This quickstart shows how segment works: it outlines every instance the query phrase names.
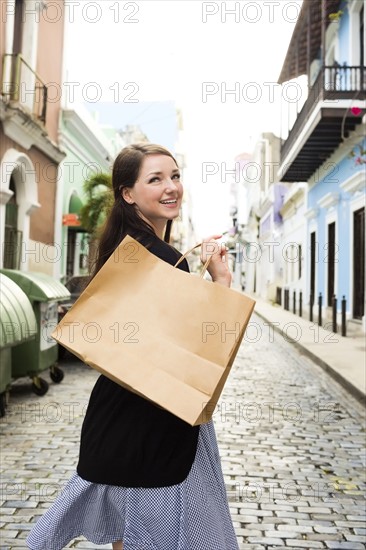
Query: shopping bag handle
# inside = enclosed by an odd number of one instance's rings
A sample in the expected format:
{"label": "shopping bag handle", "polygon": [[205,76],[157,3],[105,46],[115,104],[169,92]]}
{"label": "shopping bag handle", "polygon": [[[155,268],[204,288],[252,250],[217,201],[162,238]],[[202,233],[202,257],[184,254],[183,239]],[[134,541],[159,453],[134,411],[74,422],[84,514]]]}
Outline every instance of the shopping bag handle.
{"label": "shopping bag handle", "polygon": [[[177,267],[191,252],[197,248],[202,246],[203,243],[198,243],[198,244],[194,246],[182,255],[180,259],[178,260],[174,266],[175,267]],[[203,266],[200,273],[200,278],[203,278],[210,262],[212,256],[209,256]]]}

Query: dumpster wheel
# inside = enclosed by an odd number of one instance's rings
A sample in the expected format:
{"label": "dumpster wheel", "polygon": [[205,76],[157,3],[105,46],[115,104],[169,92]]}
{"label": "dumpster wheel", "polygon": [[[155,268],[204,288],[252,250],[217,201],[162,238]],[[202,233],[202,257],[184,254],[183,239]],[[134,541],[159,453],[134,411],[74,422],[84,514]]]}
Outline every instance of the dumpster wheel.
{"label": "dumpster wheel", "polygon": [[64,373],[62,369],[56,365],[53,365],[50,369],[50,376],[53,382],[58,383],[59,383],[63,380],[64,376]]}
{"label": "dumpster wheel", "polygon": [[45,380],[39,377],[34,377],[32,380],[32,391],[37,395],[42,396],[46,394],[48,390],[49,386],[48,382]]}

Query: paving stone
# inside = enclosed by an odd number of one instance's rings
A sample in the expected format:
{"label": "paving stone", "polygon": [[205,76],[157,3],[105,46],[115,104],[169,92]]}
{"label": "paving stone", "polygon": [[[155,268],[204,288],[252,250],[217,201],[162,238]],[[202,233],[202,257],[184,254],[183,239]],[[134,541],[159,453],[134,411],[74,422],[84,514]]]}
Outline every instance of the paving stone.
{"label": "paving stone", "polygon": [[14,507],[17,508],[23,508],[21,509],[28,508],[34,508],[38,507],[36,502],[28,501],[6,501],[3,506],[5,508],[10,508],[10,509]]}
{"label": "paving stone", "polygon": [[325,519],[326,520],[331,516],[332,521],[340,520],[341,521],[345,519],[345,516],[341,514],[336,514],[329,512],[329,514],[321,514],[315,513],[311,514],[311,517],[316,520],[321,520]]}
{"label": "paving stone", "polygon": [[292,531],[306,534],[307,533],[312,533],[313,531],[312,527],[308,526],[306,526],[299,524],[301,525],[295,525],[288,529],[283,525],[279,525],[278,527],[279,531],[286,530],[290,530]]}
{"label": "paving stone", "polygon": [[[251,509],[250,508],[249,513],[251,516],[262,517],[272,517],[274,513],[269,510],[257,510]],[[241,509],[240,511],[240,515],[241,514],[245,511]]]}
{"label": "paving stone", "polygon": [[295,525],[297,521],[293,518],[286,518],[270,517],[266,518],[265,516],[262,521],[262,525],[263,525],[267,528],[269,528],[269,525],[273,525],[277,524],[278,525],[282,524],[286,525],[288,524]]}
{"label": "paving stone", "polygon": [[[4,538],[1,542],[6,546],[4,546],[7,550],[11,550],[15,548],[18,550],[20,548],[26,548],[26,544],[25,540],[11,539],[6,539]],[[29,550],[28,547],[27,550]]]}
{"label": "paving stone", "polygon": [[239,544],[239,549],[242,550],[268,550],[268,548],[269,547],[255,544],[250,544],[247,543],[243,544]]}
{"label": "paving stone", "polygon": [[[245,341],[240,349],[214,416],[215,425],[230,510],[241,550],[336,548],[365,549],[365,498],[366,486],[363,480],[365,443],[364,439],[365,409],[323,371],[282,339],[271,342],[262,337],[256,344]],[[50,505],[74,472],[78,458],[80,430],[90,393],[98,374],[77,361],[65,364],[65,377],[61,385],[51,385],[48,394],[42,398],[20,389],[23,384],[18,380],[16,391],[12,390],[6,416],[0,420],[3,437],[0,494],[4,525],[1,531],[7,537],[0,550],[25,549],[25,539],[31,527]],[[111,548],[111,545],[97,547],[79,537],[68,544],[66,548]],[[265,331],[262,321],[254,314],[253,320]],[[58,423],[53,420],[56,413],[60,416]],[[12,539],[6,533],[18,533]]]}
{"label": "paving stone", "polygon": [[90,542],[86,541],[83,541],[76,543],[75,548],[85,549],[92,550],[96,549],[100,550],[104,549],[103,550],[111,549],[113,547],[110,545],[106,545],[102,546],[100,545],[96,545]]}
{"label": "paving stone", "polygon": [[4,503],[2,507],[3,508],[4,508],[7,515],[11,515],[16,513],[17,511],[17,509],[16,508],[12,508],[8,507],[10,508],[5,507]]}
{"label": "paving stone", "polygon": [[326,541],[325,543],[327,548],[335,550],[365,550],[365,545],[361,543],[353,542],[340,542]]}
{"label": "paving stone", "polygon": [[364,535],[352,535],[346,534],[344,535],[347,540],[348,541],[361,542],[366,543],[366,536]]}
{"label": "paving stone", "polygon": [[286,542],[287,547],[291,547],[300,548],[310,549],[315,548],[315,549],[320,548],[325,548],[324,544],[321,542],[305,540],[300,540],[296,539],[292,540],[288,539]]}
{"label": "paving stone", "polygon": [[335,527],[328,527],[317,525],[316,524],[313,528],[315,532],[322,534],[335,534],[339,532],[340,531],[339,528]]}
{"label": "paving stone", "polygon": [[360,528],[364,528],[365,524],[361,522],[347,521],[339,521],[337,520],[333,523],[339,527],[342,527],[350,529]]}
{"label": "paving stone", "polygon": [[262,528],[262,524],[254,523],[247,523],[249,524],[244,523],[240,523],[239,528],[240,528],[248,530],[257,530],[261,529],[264,530],[264,525]]}
{"label": "paving stone", "polygon": [[272,510],[274,513],[276,510],[287,511],[295,511],[295,509],[293,506],[281,504],[267,503],[263,503],[261,506],[262,509],[267,510]]}
{"label": "paving stone", "polygon": [[339,541],[343,540],[343,536],[341,532],[337,534],[327,534],[326,536],[323,534],[310,534],[306,536],[307,540],[320,541]]}
{"label": "paving stone", "polygon": [[286,538],[292,539],[296,538],[298,535],[300,538],[300,534],[298,534],[293,531],[287,531],[269,530],[265,530],[265,536],[269,538],[272,538],[281,537],[281,539],[288,539]]}
{"label": "paving stone", "polygon": [[256,516],[247,516],[243,514],[240,514],[240,523],[244,524],[247,523],[258,523],[258,517]]}
{"label": "paving stone", "polygon": [[8,524],[7,524],[6,528],[22,530],[27,530],[31,528],[31,523],[10,523]]}
{"label": "paving stone", "polygon": [[333,511],[329,508],[321,507],[311,507],[313,506],[306,507],[300,506],[299,508],[298,506],[298,511],[310,514],[331,514],[332,512]]}
{"label": "paving stone", "polygon": [[19,530],[15,530],[7,529],[6,528],[1,530],[1,538],[6,541],[8,539],[15,538],[18,536],[19,532]]}
{"label": "paving stone", "polygon": [[246,537],[251,536],[255,537],[253,536],[259,537],[263,535],[263,533],[261,530],[251,529],[240,528],[236,528],[235,531],[238,537],[239,536]]}
{"label": "paving stone", "polygon": [[253,543],[263,543],[261,544],[280,546],[284,545],[284,541],[280,539],[276,538],[263,537],[260,537],[256,538],[248,538],[248,542]]}
{"label": "paving stone", "polygon": [[276,511],[276,515],[282,518],[285,517],[291,518],[299,520],[307,519],[311,519],[310,518],[309,514],[302,513],[298,512]]}

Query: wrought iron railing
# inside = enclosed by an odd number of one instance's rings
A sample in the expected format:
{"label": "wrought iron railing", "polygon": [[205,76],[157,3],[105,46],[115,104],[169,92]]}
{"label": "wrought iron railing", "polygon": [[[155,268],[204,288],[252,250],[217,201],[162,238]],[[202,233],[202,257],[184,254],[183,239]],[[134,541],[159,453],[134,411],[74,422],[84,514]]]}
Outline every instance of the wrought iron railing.
{"label": "wrought iron railing", "polygon": [[23,108],[32,116],[43,123],[45,123],[46,119],[48,92],[47,86],[43,81],[22,56],[21,54],[4,54],[3,57],[2,88],[1,92],[5,101],[19,104]]}
{"label": "wrought iron railing", "polygon": [[299,113],[291,130],[287,138],[281,146],[281,160],[284,161],[287,155],[296,141],[309,117],[318,104],[323,101],[337,101],[343,99],[355,99],[363,100],[366,96],[366,71],[365,67],[359,66],[347,66],[336,65],[332,66],[325,66],[320,71],[313,86],[310,89],[308,97]]}
{"label": "wrought iron railing", "polygon": [[[323,70],[323,86],[325,94],[325,99],[341,99],[345,97],[344,92],[351,95],[352,98],[356,92],[366,92],[366,68],[359,66],[334,65],[332,66],[325,66]],[[337,92],[334,94],[330,92]]]}

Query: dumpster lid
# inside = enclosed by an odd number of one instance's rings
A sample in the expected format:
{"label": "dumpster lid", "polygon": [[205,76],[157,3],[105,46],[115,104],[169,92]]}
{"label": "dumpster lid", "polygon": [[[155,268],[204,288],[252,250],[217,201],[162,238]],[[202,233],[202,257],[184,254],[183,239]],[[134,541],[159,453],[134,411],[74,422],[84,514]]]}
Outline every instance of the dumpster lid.
{"label": "dumpster lid", "polygon": [[0,273],[0,348],[13,346],[34,338],[37,332],[37,324],[34,312],[31,304],[27,296],[19,286],[4,274]]}
{"label": "dumpster lid", "polygon": [[0,272],[12,279],[15,283],[19,285],[26,294],[30,300],[43,302],[53,300],[60,300],[70,297],[70,293],[63,284],[49,275],[39,272],[25,272],[17,270],[3,269]]}

